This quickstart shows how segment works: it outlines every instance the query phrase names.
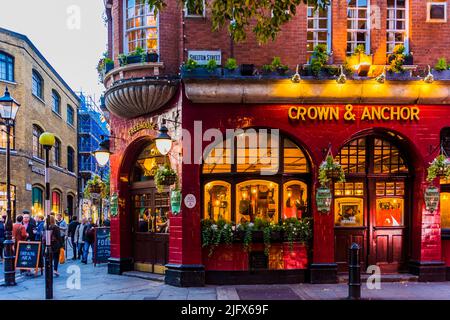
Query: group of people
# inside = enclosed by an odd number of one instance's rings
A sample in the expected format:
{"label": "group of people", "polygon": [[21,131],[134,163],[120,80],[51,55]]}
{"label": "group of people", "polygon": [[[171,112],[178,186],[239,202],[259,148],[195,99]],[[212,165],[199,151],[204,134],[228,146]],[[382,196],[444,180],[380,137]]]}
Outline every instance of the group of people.
{"label": "group of people", "polygon": [[[73,260],[81,259],[82,263],[87,264],[89,249],[90,247],[93,255],[93,247],[95,239],[95,228],[97,225],[93,223],[92,218],[83,218],[81,222],[78,222],[77,217],[73,216],[71,221],[68,226],[61,213],[56,214],[52,213],[48,218],[49,224],[49,230],[51,230],[51,247],[53,255],[53,268],[55,276],[59,276],[58,269],[60,259],[61,249],[66,249],[66,239],[70,239],[70,243],[73,249]],[[18,215],[12,229],[12,239],[14,242],[14,250],[17,250],[17,244],[21,241],[42,241],[44,249],[47,237],[45,232],[47,222],[42,214],[32,217],[29,211],[24,210],[21,215]],[[6,229],[5,225],[7,218],[4,214],[0,219],[0,258],[3,259],[4,245]]]}

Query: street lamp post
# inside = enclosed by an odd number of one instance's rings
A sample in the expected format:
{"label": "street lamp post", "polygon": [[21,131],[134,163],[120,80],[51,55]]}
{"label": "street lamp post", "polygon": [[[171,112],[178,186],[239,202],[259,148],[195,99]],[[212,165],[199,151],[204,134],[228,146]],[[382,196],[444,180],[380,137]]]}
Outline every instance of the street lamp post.
{"label": "street lamp post", "polygon": [[46,222],[45,237],[46,241],[45,246],[46,246],[45,255],[45,281],[46,299],[53,299],[53,271],[52,269],[53,255],[51,247],[51,242],[52,230],[49,229],[50,225],[50,214],[51,210],[50,203],[50,186],[49,165],[50,151],[55,143],[55,137],[52,133],[44,132],[39,138],[39,142],[45,150],[45,206]]}
{"label": "street lamp post", "polygon": [[[100,168],[100,178],[102,182],[103,180],[103,169],[107,164],[109,160],[111,154],[110,149],[110,143],[109,139],[106,138],[106,139],[102,141],[99,145],[99,149],[93,152],[95,158]],[[100,195],[99,204],[100,218],[100,224],[103,220],[103,207],[102,203],[103,199]]]}
{"label": "street lamp post", "polygon": [[10,143],[11,133],[11,129],[14,125],[15,118],[19,109],[20,105],[11,97],[7,87],[6,86],[4,96],[0,98],[0,118],[3,119],[3,123],[6,128],[6,186],[7,208],[6,210],[7,214],[7,218],[5,232],[5,242],[4,240],[5,253],[4,257],[5,259],[4,266],[5,286],[16,286],[13,248],[14,242],[12,239],[12,231],[13,227],[11,211],[11,178],[10,174],[11,168],[11,157],[10,152],[11,147]]}

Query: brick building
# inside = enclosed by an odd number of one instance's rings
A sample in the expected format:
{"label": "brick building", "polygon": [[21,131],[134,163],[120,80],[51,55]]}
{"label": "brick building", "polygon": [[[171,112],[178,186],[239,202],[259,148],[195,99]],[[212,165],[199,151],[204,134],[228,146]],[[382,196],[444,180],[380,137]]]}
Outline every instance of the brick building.
{"label": "brick building", "polygon": [[[19,214],[26,209],[35,214],[43,213],[44,207],[44,173],[45,167],[44,152],[38,142],[40,134],[47,131],[56,134],[56,144],[51,154],[51,163],[52,211],[62,213],[66,211],[68,215],[74,214],[77,206],[77,112],[79,101],[77,96],[26,36],[4,29],[0,29],[0,92],[4,92],[7,86],[12,96],[21,104],[16,120],[12,141],[11,161],[12,165],[11,176],[14,215]],[[0,211],[6,210],[5,166],[1,165],[0,170]],[[0,163],[5,163],[6,132],[2,129],[0,136]]]}
{"label": "brick building", "polygon": [[[449,78],[433,69],[434,82],[426,67],[445,55],[449,46],[445,37],[449,27],[447,1],[391,0],[334,0],[326,11],[317,11],[300,4],[294,19],[285,25],[275,41],[260,46],[250,31],[244,43],[233,43],[227,31],[212,32],[209,6],[194,10],[182,8],[173,0],[157,17],[139,0],[109,0],[106,4],[109,27],[109,55],[115,61],[104,77],[106,106],[111,114],[112,141],[111,172],[111,192],[117,195],[118,214],[112,218],[110,273],[119,273],[131,269],[165,273],[167,283],[181,287],[208,283],[311,282],[316,283],[335,282],[339,273],[347,270],[348,248],[353,241],[360,245],[362,266],[376,265],[385,273],[409,272],[418,275],[421,281],[445,280],[450,257],[447,231],[449,214],[449,185],[441,180],[441,203],[436,211],[425,205],[427,166],[441,152],[449,155]],[[288,246],[285,239],[276,239],[269,249],[255,236],[251,251],[242,250],[242,241],[237,234],[232,245],[219,245],[212,254],[202,247],[201,220],[224,219],[230,224],[245,225],[258,219],[275,224],[307,217],[311,218],[313,236],[309,242]],[[153,177],[156,166],[164,161],[155,145],[158,129],[164,122],[175,142],[168,158],[181,177],[183,200],[181,214],[170,214],[169,189],[157,193]],[[330,152],[345,170],[346,182],[333,181],[329,186],[332,199],[328,212],[319,212],[319,166]],[[333,73],[312,75],[310,64],[313,51],[319,44],[325,45],[329,58],[325,67]],[[262,174],[263,162],[253,161],[250,154],[260,154],[262,142],[270,145],[276,168],[270,175]],[[395,48],[405,48],[403,72],[386,72]],[[157,228],[139,228],[153,214],[155,220],[170,216],[170,229],[166,234]],[[264,72],[263,65],[269,64],[276,55],[290,68],[287,73]],[[203,68],[180,68],[190,57],[201,66],[213,58],[220,68],[208,71]],[[231,150],[217,144],[216,138],[230,129],[244,130],[231,137]],[[235,58],[242,68],[233,73],[223,68],[229,58]],[[267,141],[263,130],[279,130],[278,139]],[[257,133],[256,147],[248,140],[239,145],[239,138]],[[137,60],[130,54],[141,46],[148,54]],[[232,164],[222,164],[220,154],[234,154]],[[180,142],[181,128],[183,132],[183,149]],[[298,65],[299,77],[293,74]]]}

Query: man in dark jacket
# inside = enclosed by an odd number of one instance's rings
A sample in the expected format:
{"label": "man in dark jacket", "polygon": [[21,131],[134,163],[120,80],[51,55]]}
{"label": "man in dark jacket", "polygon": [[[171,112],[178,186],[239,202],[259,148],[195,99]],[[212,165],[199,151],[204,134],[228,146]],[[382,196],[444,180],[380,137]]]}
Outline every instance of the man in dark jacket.
{"label": "man in dark jacket", "polygon": [[35,238],[37,231],[36,225],[34,219],[31,219],[29,212],[30,211],[23,211],[23,219],[22,223],[24,226],[28,235],[27,240],[28,241],[35,241]]}
{"label": "man in dark jacket", "polygon": [[89,249],[91,246],[92,250],[92,260],[94,260],[94,252],[95,232],[95,228],[98,226],[93,222],[92,218],[89,218],[87,227],[84,228],[83,235],[84,246],[83,251],[82,263],[87,264],[88,257],[89,253]]}
{"label": "man in dark jacket", "polygon": [[80,223],[77,221],[77,217],[73,215],[72,220],[69,224],[68,229],[68,237],[70,237],[71,243],[73,250],[73,260],[77,260],[77,245],[75,241],[75,233],[77,228]]}

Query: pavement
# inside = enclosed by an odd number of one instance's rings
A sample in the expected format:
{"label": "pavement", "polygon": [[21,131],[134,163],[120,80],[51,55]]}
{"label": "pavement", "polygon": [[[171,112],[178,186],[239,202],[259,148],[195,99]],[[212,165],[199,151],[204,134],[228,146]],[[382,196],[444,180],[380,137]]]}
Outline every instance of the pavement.
{"label": "pavement", "polygon": [[[140,277],[107,274],[107,268],[105,264],[95,266],[91,264],[84,265],[77,261],[68,260],[65,264],[60,266],[60,277],[54,278],[54,300],[61,300],[338,300],[347,298],[348,288],[345,283],[335,284],[250,285],[228,286],[208,286],[196,288],[179,288],[166,285],[157,277],[152,280]],[[382,282],[380,289],[368,289],[365,282],[362,286],[362,298],[372,300],[450,300],[450,282],[429,283],[415,282]],[[0,286],[0,300],[43,300],[45,296],[45,287],[44,276],[40,275],[36,277],[23,275],[17,272],[17,285],[13,287]],[[3,264],[0,263],[0,283],[3,279]]]}

